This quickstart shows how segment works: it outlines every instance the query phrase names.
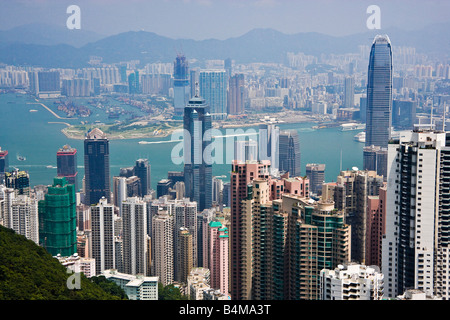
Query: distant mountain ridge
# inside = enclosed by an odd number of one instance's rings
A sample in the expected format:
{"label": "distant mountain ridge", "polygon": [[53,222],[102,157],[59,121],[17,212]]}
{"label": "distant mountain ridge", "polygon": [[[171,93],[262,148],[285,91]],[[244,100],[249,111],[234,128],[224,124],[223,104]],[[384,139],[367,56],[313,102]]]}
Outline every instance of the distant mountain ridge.
{"label": "distant mountain ridge", "polygon": [[[176,53],[180,48],[187,57],[200,60],[209,59],[222,59],[231,58],[239,63],[260,62],[283,62],[287,52],[302,52],[306,54],[318,56],[322,54],[334,53],[339,54],[357,52],[359,45],[371,45],[373,38],[376,34],[388,34],[393,46],[409,46],[417,48],[417,52],[447,54],[450,50],[450,23],[443,23],[428,26],[416,31],[406,31],[396,28],[368,31],[363,33],[339,37],[313,32],[287,34],[271,29],[254,29],[238,37],[229,38],[224,40],[210,39],[205,40],[175,39],[144,31],[130,31],[102,38],[98,35],[87,33],[78,35],[77,40],[65,38],[63,31],[47,31],[45,36],[35,37],[33,41],[28,40],[34,33],[27,33],[27,28],[16,28],[10,32],[6,31],[0,31],[0,62],[15,65],[27,65],[47,67],[61,67],[74,68],[86,66],[90,56],[101,56],[106,63],[134,60],[140,60],[143,64],[154,62],[172,62]],[[67,30],[73,38],[79,30]],[[76,47],[75,42],[83,45]],[[20,30],[22,30],[22,36],[18,36]]]}

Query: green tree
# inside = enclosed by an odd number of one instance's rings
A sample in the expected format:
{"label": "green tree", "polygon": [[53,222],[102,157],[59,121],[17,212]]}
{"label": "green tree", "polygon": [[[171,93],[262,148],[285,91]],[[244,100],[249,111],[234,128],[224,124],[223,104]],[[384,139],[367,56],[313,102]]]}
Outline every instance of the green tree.
{"label": "green tree", "polygon": [[186,295],[182,295],[178,287],[176,287],[172,284],[165,286],[161,283],[159,281],[158,286],[158,300],[189,300],[189,297]]}

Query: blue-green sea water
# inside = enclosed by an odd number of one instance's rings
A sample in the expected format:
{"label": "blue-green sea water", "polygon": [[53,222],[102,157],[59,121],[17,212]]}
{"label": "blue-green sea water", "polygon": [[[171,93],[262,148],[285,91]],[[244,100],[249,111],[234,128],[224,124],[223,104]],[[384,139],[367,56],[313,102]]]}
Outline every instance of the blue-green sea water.
{"label": "blue-green sea water", "polygon": [[[83,140],[68,139],[61,131],[65,126],[62,122],[73,124],[79,124],[81,120],[112,122],[102,111],[92,107],[92,114],[90,118],[70,119],[59,119],[43,107],[35,102],[35,98],[27,95],[9,93],[0,95],[0,147],[4,150],[8,150],[10,168],[15,167],[29,172],[31,186],[52,184],[53,179],[56,175],[56,151],[66,143],[78,150],[78,171],[79,187],[84,174],[83,163]],[[357,142],[352,138],[360,131],[340,131],[339,128],[313,129],[314,123],[302,123],[300,124],[279,124],[280,129],[295,129],[299,132],[301,155],[301,174],[305,175],[305,167],[307,163],[322,163],[326,164],[325,178],[327,182],[335,181],[340,170],[350,169],[355,166],[361,168],[363,143]],[[171,136],[163,138],[159,137],[142,139],[110,140],[110,171],[111,177],[119,174],[120,168],[132,166],[138,158],[148,158],[151,165],[151,179],[153,189],[159,180],[167,177],[167,171],[179,171],[183,169],[183,164],[174,164],[171,158],[172,149],[180,142],[171,142]],[[228,181],[231,164],[213,164],[213,175],[220,176],[225,175],[224,181]],[[61,117],[65,117],[64,113],[58,111],[52,100],[39,100]],[[26,157],[26,161],[17,161],[17,154]],[[142,140],[162,143],[139,144]],[[30,113],[30,108],[38,111]]]}

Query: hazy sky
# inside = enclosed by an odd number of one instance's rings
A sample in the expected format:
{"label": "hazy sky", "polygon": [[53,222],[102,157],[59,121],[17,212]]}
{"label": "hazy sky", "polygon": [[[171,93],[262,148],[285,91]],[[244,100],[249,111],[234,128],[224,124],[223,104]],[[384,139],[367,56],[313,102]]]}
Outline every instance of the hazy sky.
{"label": "hazy sky", "polygon": [[379,6],[381,11],[381,29],[396,27],[406,30],[414,30],[433,23],[449,22],[450,1],[446,0],[320,0],[170,0],[69,0],[0,0],[0,29],[3,30],[24,24],[40,22],[64,26],[68,17],[66,10],[69,5],[79,5],[81,12],[81,28],[104,35],[110,35],[128,31],[145,30],[173,38],[205,39],[210,38],[223,39],[239,36],[255,28],[272,28],[285,33],[309,32],[313,31],[333,35],[346,35],[367,31],[366,22],[370,14],[366,13],[367,6],[375,4]]}

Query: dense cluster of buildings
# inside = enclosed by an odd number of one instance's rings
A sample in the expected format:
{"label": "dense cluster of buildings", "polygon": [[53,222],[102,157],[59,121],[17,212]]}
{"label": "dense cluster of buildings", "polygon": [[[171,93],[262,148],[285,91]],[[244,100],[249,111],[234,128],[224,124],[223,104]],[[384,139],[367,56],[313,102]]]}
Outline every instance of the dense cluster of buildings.
{"label": "dense cluster of buildings", "polygon": [[[301,86],[306,79],[293,72],[282,78],[264,78],[265,83],[241,66],[233,73],[231,60],[224,60],[222,70],[211,61],[208,69],[190,70],[185,56],[178,55],[173,65],[155,64],[146,66],[143,74],[120,65],[108,68],[80,70],[76,75],[86,75],[87,81],[63,80],[64,88],[58,87],[60,73],[56,71],[31,71],[16,78],[21,84],[27,76],[33,93],[42,97],[56,94],[83,95],[108,87],[118,89],[118,84],[128,82],[128,93],[157,93],[173,91],[175,117],[183,119],[184,137],[184,169],[179,172],[171,172],[152,189],[150,164],[147,159],[137,159],[134,166],[120,169],[120,176],[110,177],[109,138],[97,128],[86,133],[83,156],[85,171],[81,187],[77,183],[77,150],[67,145],[57,151],[57,175],[51,186],[30,187],[28,172],[8,169],[8,151],[0,149],[0,223],[36,242],[67,266],[91,276],[102,274],[122,287],[131,299],[157,299],[158,282],[164,285],[174,284],[193,300],[319,300],[448,299],[450,283],[446,280],[450,274],[450,137],[445,131],[446,96],[442,96],[421,106],[442,111],[442,128],[437,117],[417,116],[416,111],[418,102],[417,83],[425,83],[422,95],[437,77],[448,79],[448,65],[439,65],[435,71],[422,65],[427,60],[402,47],[396,60],[403,59],[401,66],[413,65],[417,82],[410,80],[405,69],[394,77],[391,42],[387,36],[376,36],[370,50],[362,46],[358,57],[322,57],[345,65],[350,75],[338,79],[330,70],[325,78],[330,86],[340,80],[343,94],[330,93],[325,86],[310,83],[321,79],[308,76],[309,85]],[[364,168],[341,171],[334,182],[325,182],[325,164],[306,163],[306,173],[301,175],[299,138],[297,130],[283,131],[274,122],[259,126],[258,140],[235,141],[229,183],[213,177],[211,160],[206,152],[212,139],[205,138],[214,120],[226,119],[228,115],[242,114],[246,108],[278,107],[279,97],[284,108],[308,108],[313,113],[365,122]],[[290,70],[303,71],[307,65],[318,62],[316,57],[290,53],[287,60]],[[362,58],[369,59],[367,79],[361,82],[357,72]],[[368,88],[356,99],[356,86]]]}

